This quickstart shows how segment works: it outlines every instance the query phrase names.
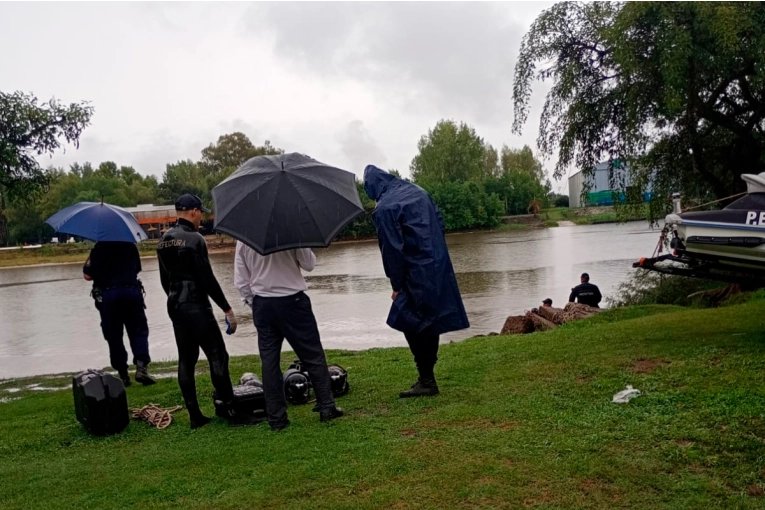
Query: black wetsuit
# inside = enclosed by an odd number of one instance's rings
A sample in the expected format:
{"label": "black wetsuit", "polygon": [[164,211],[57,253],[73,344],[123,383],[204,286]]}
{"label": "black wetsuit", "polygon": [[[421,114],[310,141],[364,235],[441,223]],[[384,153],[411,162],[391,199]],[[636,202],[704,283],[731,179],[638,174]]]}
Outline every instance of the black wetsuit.
{"label": "black wetsuit", "polygon": [[586,282],[588,283],[583,283],[573,288],[569,298],[569,302],[574,302],[576,299],[580,303],[596,308],[599,308],[599,304],[602,298],[601,293],[596,285]]}
{"label": "black wetsuit", "polygon": [[219,326],[212,311],[210,297],[224,312],[231,309],[215,276],[210,265],[206,243],[191,223],[179,218],[178,224],[167,231],[160,240],[157,249],[161,282],[168,297],[167,308],[172,321],[179,355],[178,379],[182,394],[191,418],[201,415],[196,395],[195,370],[200,348],[204,351],[209,363],[212,381],[218,397],[225,402],[233,400],[233,391],[228,367],[229,358]]}

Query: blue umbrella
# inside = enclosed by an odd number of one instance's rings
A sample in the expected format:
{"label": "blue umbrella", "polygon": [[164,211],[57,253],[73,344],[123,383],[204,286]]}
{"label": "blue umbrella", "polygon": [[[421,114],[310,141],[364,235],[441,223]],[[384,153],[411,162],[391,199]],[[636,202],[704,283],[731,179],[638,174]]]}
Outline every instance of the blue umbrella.
{"label": "blue umbrella", "polygon": [[129,242],[134,243],[147,239],[147,235],[135,219],[129,212],[122,208],[108,204],[91,202],[82,202],[63,209],[46,220],[46,222],[59,232],[95,241]]}

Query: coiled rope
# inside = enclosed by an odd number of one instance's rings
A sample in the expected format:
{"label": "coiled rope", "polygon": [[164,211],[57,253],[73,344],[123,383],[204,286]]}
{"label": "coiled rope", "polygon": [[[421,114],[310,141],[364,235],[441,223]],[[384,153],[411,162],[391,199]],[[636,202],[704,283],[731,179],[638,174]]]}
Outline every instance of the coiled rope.
{"label": "coiled rope", "polygon": [[162,408],[155,404],[151,403],[141,408],[132,410],[133,419],[143,420],[161,430],[167,428],[172,422],[172,413],[182,409],[182,406],[177,406],[169,408]]}

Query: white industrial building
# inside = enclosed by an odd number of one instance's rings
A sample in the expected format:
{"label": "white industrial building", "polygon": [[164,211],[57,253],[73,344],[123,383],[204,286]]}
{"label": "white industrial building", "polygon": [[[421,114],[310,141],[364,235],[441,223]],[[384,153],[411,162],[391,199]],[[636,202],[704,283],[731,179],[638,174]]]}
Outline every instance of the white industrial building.
{"label": "white industrial building", "polygon": [[[613,205],[613,191],[609,180],[610,165],[608,161],[597,164],[594,170],[586,179],[581,170],[568,178],[569,200],[569,207],[574,208],[589,206],[604,206]],[[629,187],[630,179],[626,165],[619,166],[618,162],[614,162],[613,172],[615,172],[616,182],[624,183],[625,187]],[[586,184],[590,185],[586,195],[582,198],[582,191]],[[650,190],[643,195],[644,202],[650,199]]]}

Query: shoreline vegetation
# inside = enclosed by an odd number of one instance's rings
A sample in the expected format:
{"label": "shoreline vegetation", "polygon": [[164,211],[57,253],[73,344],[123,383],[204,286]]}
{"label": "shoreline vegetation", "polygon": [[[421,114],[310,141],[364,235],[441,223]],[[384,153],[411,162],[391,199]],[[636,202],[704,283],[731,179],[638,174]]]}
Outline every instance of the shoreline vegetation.
{"label": "shoreline vegetation", "polygon": [[[579,209],[557,208],[544,210],[536,215],[529,214],[503,217],[499,226],[493,229],[482,230],[474,229],[451,232],[447,235],[456,235],[475,232],[487,232],[507,230],[521,230],[556,227],[560,224],[587,225],[607,223],[617,223],[621,221],[645,221],[645,217],[619,219],[612,207],[593,207]],[[36,249],[12,249],[0,250],[0,269],[9,269],[21,267],[84,263],[91,246],[82,242],[71,244],[48,244]],[[210,254],[232,253],[236,242],[227,236],[213,234],[206,237]],[[138,244],[141,258],[154,258],[157,240],[148,240]],[[360,237],[358,238],[343,238],[333,242],[334,245],[368,242],[374,241],[376,237]]]}
{"label": "shoreline vegetation", "polygon": [[[747,302],[709,310],[657,305],[616,308],[551,331],[524,335],[475,338],[442,346],[437,371],[442,394],[434,398],[399,400],[398,393],[414,376],[414,366],[407,348],[385,348],[356,352],[329,350],[327,359],[348,369],[351,392],[338,400],[347,416],[330,424],[321,424],[309,406],[290,406],[291,427],[275,435],[264,425],[231,429],[219,417],[202,430],[190,431],[186,410],[174,414],[172,426],[161,431],[135,420],[116,437],[90,437],[74,418],[70,374],[0,381],[0,457],[0,496],[5,508],[123,508],[131,506],[205,508],[497,508],[510,506],[654,509],[686,507],[760,508],[765,491],[762,460],[765,456],[765,397],[762,324],[765,297],[756,295]],[[169,408],[183,401],[174,376],[176,361],[152,364],[161,377],[153,387],[134,385],[127,390],[130,409],[153,403]],[[212,416],[211,383],[206,362],[200,362],[197,384],[203,410]],[[258,356],[231,357],[232,379],[259,367]],[[613,404],[611,398],[628,384],[641,391],[641,396],[626,404]],[[282,361],[289,362],[293,353],[284,353]]]}

